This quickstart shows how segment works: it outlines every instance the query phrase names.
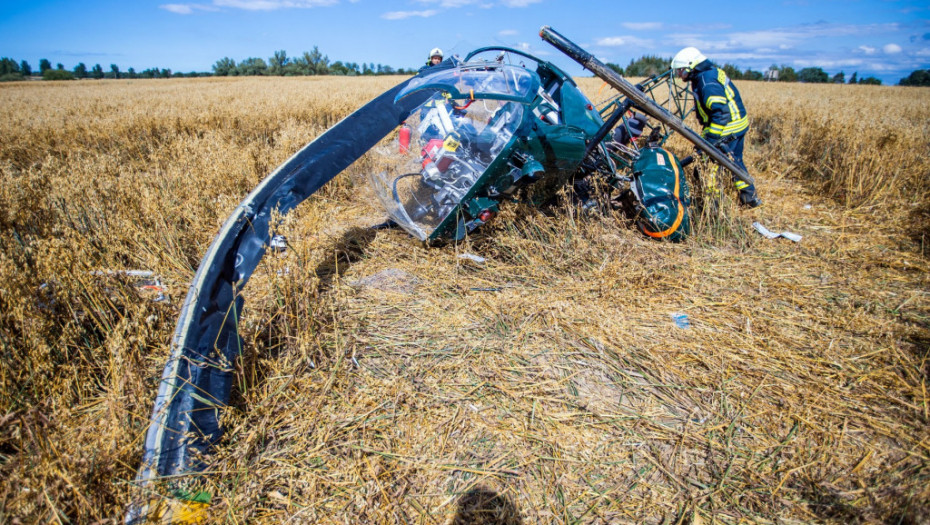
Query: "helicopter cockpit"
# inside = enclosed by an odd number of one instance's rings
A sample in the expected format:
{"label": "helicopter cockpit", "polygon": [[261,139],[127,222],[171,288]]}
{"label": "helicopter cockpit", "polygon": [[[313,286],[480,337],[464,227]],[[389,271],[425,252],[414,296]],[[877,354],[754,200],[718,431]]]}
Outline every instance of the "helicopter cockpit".
{"label": "helicopter cockpit", "polygon": [[388,170],[369,177],[376,194],[393,221],[420,240],[427,240],[465,200],[472,197],[473,189],[485,174],[497,170],[488,168],[502,164],[497,160],[508,148],[523,120],[525,106],[533,102],[539,87],[539,79],[535,74],[520,67],[479,61],[439,70],[435,73],[413,80],[397,97],[397,101],[413,93],[427,90],[433,92],[429,99],[414,110],[399,130],[397,143],[388,160]]}

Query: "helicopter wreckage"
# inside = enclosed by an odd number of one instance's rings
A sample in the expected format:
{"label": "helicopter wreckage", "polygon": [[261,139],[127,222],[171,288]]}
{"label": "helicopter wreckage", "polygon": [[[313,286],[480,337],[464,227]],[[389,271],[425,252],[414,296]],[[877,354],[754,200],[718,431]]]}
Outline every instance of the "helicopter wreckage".
{"label": "helicopter wreckage", "polygon": [[[480,48],[460,60],[456,56],[403,82],[369,102],[300,150],[263,180],[234,210],[205,254],[183,304],[154,405],[136,485],[143,495],[131,503],[126,523],[134,523],[154,517],[171,518],[162,498],[149,499],[156,481],[203,472],[211,448],[222,437],[221,412],[228,403],[241,346],[237,329],[243,310],[242,292],[269,246],[273,219],[288,213],[395,130],[398,137],[387,163],[392,169],[368,177],[392,222],[423,242],[457,240],[494,218],[501,205],[523,188],[547,185],[559,187],[587,177],[599,177],[631,199],[639,214],[637,224],[648,236],[678,240],[688,234],[687,188],[680,161],[662,146],[676,132],[702,153],[740,179],[752,184],[752,178],[724,153],[682,122],[687,113],[679,95],[659,100],[660,88],[677,89],[670,71],[634,85],[551,28],[543,26],[539,35],[620,93],[596,108],[568,75],[553,64],[518,50],[502,47]],[[175,510],[174,519],[182,519],[183,512]]]}

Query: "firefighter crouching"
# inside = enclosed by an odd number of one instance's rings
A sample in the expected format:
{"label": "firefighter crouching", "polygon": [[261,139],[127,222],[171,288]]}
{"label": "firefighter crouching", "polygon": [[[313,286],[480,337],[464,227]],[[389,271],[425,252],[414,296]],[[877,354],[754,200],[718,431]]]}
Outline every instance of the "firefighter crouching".
{"label": "firefighter crouching", "polygon": [[[747,172],[743,159],[744,139],[749,126],[748,116],[737,89],[723,71],[712,63],[695,47],[686,47],[677,53],[671,61],[671,67],[680,78],[690,82],[694,96],[697,116],[703,128],[702,136],[712,144],[720,144],[730,154],[737,165]],[[741,205],[752,208],[762,205],[753,185],[734,177],[734,183],[739,192],[739,200]]]}

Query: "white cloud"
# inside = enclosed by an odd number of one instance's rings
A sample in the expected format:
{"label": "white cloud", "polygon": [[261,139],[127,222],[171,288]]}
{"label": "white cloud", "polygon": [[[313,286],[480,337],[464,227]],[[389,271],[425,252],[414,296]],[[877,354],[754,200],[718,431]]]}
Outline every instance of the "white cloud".
{"label": "white cloud", "polygon": [[638,31],[642,31],[657,30],[661,29],[664,25],[660,22],[626,22],[621,24],[621,26],[627,29]]}
{"label": "white cloud", "polygon": [[163,4],[158,7],[173,13],[185,15],[192,14],[195,10],[208,11],[218,11],[217,8],[209,5],[197,4]]}
{"label": "white cloud", "polygon": [[214,5],[222,7],[227,7],[255,11],[261,11],[291,8],[309,8],[333,5],[339,2],[337,0],[213,0]]}
{"label": "white cloud", "polygon": [[516,36],[518,33],[518,31],[510,29],[506,30],[502,30],[498,32],[498,36],[504,37],[511,36]]}
{"label": "white cloud", "polygon": [[413,17],[418,17],[427,18],[438,14],[438,10],[426,10],[424,11],[395,11],[382,14],[381,17],[388,20],[400,20]]}
{"label": "white cloud", "polygon": [[540,2],[542,0],[502,0],[501,3],[505,6],[514,8],[527,7],[533,4]]}
{"label": "white cloud", "polygon": [[930,48],[922,48],[914,53],[915,56],[922,57],[930,56]]}
{"label": "white cloud", "polygon": [[189,5],[183,4],[164,4],[159,6],[160,9],[163,9],[173,13],[180,14],[190,14],[193,12],[193,8]]}
{"label": "white cloud", "polygon": [[886,54],[897,54],[902,52],[902,48],[896,44],[890,43],[883,46],[883,52]]}
{"label": "white cloud", "polygon": [[596,45],[608,47],[617,47],[621,46],[630,47],[650,47],[654,44],[652,40],[625,35],[626,36],[620,36],[600,38],[596,41]]}
{"label": "white cloud", "polygon": [[864,45],[862,45],[857,48],[862,52],[867,55],[873,55],[877,53],[877,49],[873,47]]}
{"label": "white cloud", "polygon": [[[486,0],[415,0],[421,4],[426,4],[430,6],[435,6],[438,2],[438,6],[442,8],[461,8],[467,6],[475,6],[484,9],[494,7],[495,4]],[[505,7],[513,7],[517,8],[524,7],[543,1],[541,0],[500,0],[496,3]]]}
{"label": "white cloud", "polygon": [[525,42],[519,42],[515,47],[516,49],[521,50],[527,52],[531,51],[531,47],[529,43]]}

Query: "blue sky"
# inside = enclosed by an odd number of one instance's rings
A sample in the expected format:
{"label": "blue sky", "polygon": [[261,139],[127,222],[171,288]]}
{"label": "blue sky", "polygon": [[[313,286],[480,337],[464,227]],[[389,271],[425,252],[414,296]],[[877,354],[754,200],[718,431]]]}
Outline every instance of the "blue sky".
{"label": "blue sky", "polygon": [[504,45],[525,49],[581,75],[583,71],[538,37],[539,27],[549,25],[604,60],[624,65],[645,53],[671,57],[681,46],[694,45],[714,61],[762,70],[774,63],[800,68],[816,65],[831,73],[874,75],[889,85],[916,69],[930,68],[930,2],[913,0],[820,0],[722,1],[717,8],[712,2],[595,0],[584,2],[561,0],[229,0],[95,1],[39,0],[12,2],[0,0],[0,55],[27,61],[37,70],[40,57],[71,69],[79,62],[102,65],[106,71],[113,62],[123,70],[156,67],[182,71],[208,71],[219,58],[268,57],[282,48],[292,57],[316,46],[333,61],[378,63],[405,68],[421,66],[432,46],[460,54],[484,45]]}

